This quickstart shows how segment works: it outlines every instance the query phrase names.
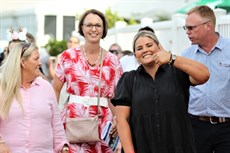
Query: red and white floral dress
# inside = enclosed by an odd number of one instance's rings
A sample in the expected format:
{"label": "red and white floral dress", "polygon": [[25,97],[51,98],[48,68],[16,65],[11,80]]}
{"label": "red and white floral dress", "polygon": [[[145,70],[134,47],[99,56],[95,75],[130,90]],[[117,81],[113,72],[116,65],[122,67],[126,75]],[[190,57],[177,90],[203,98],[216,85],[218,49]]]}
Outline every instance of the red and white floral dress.
{"label": "red and white floral dress", "polygon": [[[61,81],[66,82],[67,86],[67,92],[74,95],[83,96],[97,97],[98,93],[98,83],[99,77],[100,65],[92,67],[88,64],[81,51],[80,48],[72,48],[74,49],[69,49],[63,52],[58,63],[56,70],[56,75]],[[123,72],[119,60],[115,55],[108,52],[107,54],[104,54],[103,66],[102,70],[101,89],[101,97],[104,97],[110,99],[114,96],[114,93],[116,85]],[[112,151],[102,140],[99,142],[88,143],[72,144],[70,146],[70,153],[112,153]],[[68,112],[68,116],[72,118],[81,117],[94,116],[97,112],[97,106],[91,106],[87,107],[82,104],[76,103],[70,103],[67,108],[69,113]],[[100,135],[108,120],[109,121],[112,121],[112,114],[110,108],[101,106],[100,111],[102,117],[99,118],[99,129]],[[63,123],[65,123],[66,115],[66,106],[62,111],[62,117]]]}

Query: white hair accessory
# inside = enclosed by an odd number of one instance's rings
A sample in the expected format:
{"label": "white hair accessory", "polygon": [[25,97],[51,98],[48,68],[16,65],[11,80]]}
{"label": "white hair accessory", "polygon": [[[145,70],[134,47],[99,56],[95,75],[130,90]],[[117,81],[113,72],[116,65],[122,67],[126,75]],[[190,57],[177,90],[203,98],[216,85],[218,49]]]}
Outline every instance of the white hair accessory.
{"label": "white hair accessory", "polygon": [[17,31],[12,28],[11,27],[8,31],[8,40],[11,41],[16,40],[27,41],[26,37],[27,31],[27,29],[26,28],[22,28],[20,27]]}

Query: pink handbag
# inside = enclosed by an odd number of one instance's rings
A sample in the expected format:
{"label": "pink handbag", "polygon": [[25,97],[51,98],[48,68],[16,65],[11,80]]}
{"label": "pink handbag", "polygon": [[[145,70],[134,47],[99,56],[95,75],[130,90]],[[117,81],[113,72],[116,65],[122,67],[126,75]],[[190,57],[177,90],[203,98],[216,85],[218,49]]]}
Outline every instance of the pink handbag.
{"label": "pink handbag", "polygon": [[99,134],[98,116],[97,114],[95,117],[77,118],[67,118],[66,121],[66,134],[67,138],[70,143],[78,143],[93,142],[100,141]]}
{"label": "pink handbag", "polygon": [[[67,138],[70,143],[76,143],[95,142],[100,141],[99,132],[99,125],[98,121],[100,114],[100,95],[101,81],[102,69],[103,53],[103,49],[102,51],[100,65],[100,70],[98,86],[98,90],[97,107],[97,115],[93,117],[88,117],[70,118],[66,117],[66,133]],[[68,104],[69,97],[67,100],[67,106]],[[66,115],[67,117],[67,108],[66,110]]]}

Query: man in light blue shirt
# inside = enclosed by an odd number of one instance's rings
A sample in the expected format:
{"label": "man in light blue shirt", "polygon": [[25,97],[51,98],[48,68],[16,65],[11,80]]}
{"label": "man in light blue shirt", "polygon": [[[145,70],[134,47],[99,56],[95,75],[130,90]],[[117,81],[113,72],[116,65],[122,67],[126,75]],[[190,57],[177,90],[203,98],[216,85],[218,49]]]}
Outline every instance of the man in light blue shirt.
{"label": "man in light blue shirt", "polygon": [[186,50],[182,52],[182,56],[198,61],[202,63],[208,67],[210,72],[210,76],[209,81],[202,85],[198,85],[190,88],[189,109],[188,109],[191,119],[193,127],[195,140],[196,141],[197,153],[230,153],[230,40],[222,37],[219,33],[215,32],[215,28],[216,20],[213,10],[207,6],[197,6],[192,9],[187,13],[186,22],[184,28],[188,37],[192,43],[192,46]]}

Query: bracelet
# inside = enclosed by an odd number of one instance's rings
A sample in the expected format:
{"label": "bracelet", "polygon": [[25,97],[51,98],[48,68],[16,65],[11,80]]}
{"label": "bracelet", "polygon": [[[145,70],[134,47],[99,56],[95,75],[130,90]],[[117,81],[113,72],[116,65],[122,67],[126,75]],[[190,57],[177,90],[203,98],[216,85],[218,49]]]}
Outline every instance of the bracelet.
{"label": "bracelet", "polygon": [[1,139],[0,144],[4,143],[6,142],[2,140]]}
{"label": "bracelet", "polygon": [[170,58],[168,64],[171,65],[172,61],[172,53],[170,53]]}

